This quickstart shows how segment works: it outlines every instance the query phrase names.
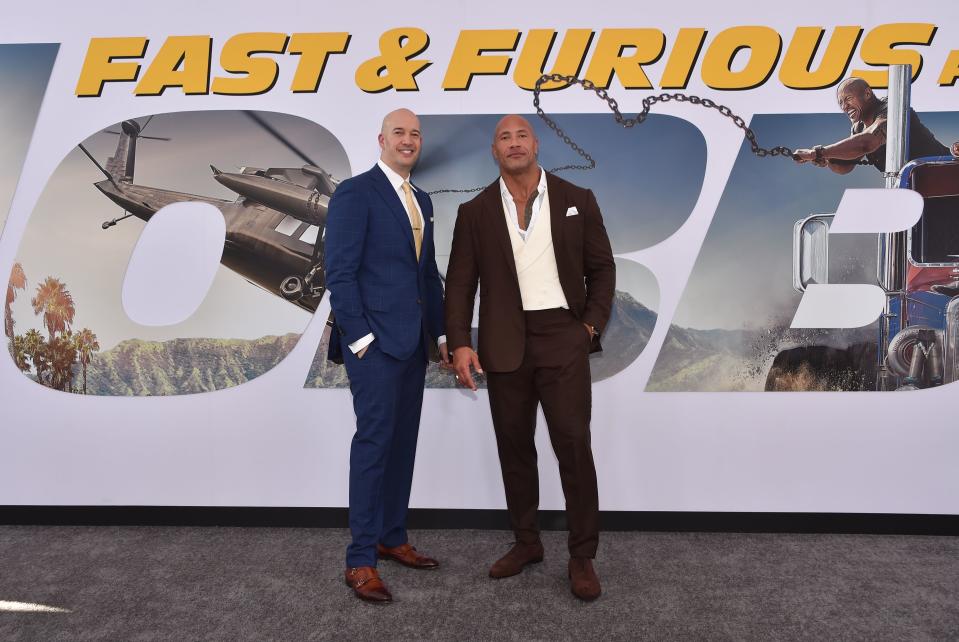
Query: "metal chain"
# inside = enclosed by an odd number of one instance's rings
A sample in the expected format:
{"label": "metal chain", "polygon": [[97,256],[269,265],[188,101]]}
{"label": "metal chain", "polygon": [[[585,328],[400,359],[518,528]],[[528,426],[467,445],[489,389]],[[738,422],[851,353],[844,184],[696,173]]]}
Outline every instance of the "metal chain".
{"label": "metal chain", "polygon": [[426,192],[431,196],[440,194],[453,193],[472,193],[476,192],[481,191],[486,188],[486,185],[474,188],[454,189],[443,189],[431,191]]}
{"label": "metal chain", "polygon": [[[609,95],[608,91],[595,85],[593,81],[572,76],[559,74],[544,74],[536,80],[533,92],[533,104],[537,115],[562,141],[589,164],[582,165],[570,164],[547,170],[553,173],[566,170],[590,170],[595,168],[596,163],[592,156],[578,145],[541,107],[541,98],[542,86],[548,82],[557,82],[565,85],[576,84],[581,85],[584,90],[592,91],[601,99],[606,102],[617,123],[625,128],[631,128],[646,121],[653,105],[672,101],[689,103],[716,110],[723,116],[730,119],[734,125],[743,131],[744,136],[749,143],[752,153],[759,157],[781,157],[795,159],[794,150],[784,146],[777,146],[767,149],[760,146],[757,140],[755,132],[748,126],[743,118],[733,113],[731,109],[708,98],[680,93],[664,93],[648,96],[642,100],[642,110],[633,118],[624,117],[615,98]],[[484,186],[470,189],[446,189],[429,192],[430,195],[446,193],[470,193],[483,190]],[[855,162],[860,165],[870,164],[868,160],[864,158]]]}
{"label": "metal chain", "polygon": [[[729,107],[717,103],[711,99],[679,93],[664,93],[644,98],[642,102],[642,110],[633,118],[626,118],[622,114],[615,99],[608,94],[607,90],[596,86],[592,81],[559,74],[544,74],[537,81],[534,88],[533,104],[539,117],[578,154],[590,161],[590,166],[568,166],[558,169],[592,169],[595,165],[593,159],[573,142],[544,111],[540,105],[540,96],[543,84],[550,82],[558,82],[566,84],[579,84],[586,90],[594,91],[598,97],[606,102],[613,114],[616,122],[626,128],[630,128],[645,121],[655,103],[665,103],[670,101],[685,102],[716,110],[723,116],[728,118],[743,131],[745,137],[749,142],[752,153],[759,157],[780,156],[795,159],[794,150],[784,146],[778,146],[768,149],[761,147],[758,143],[755,132],[748,126],[743,118],[733,113]],[[863,157],[854,163],[860,165],[871,164]]]}
{"label": "metal chain", "polygon": [[767,150],[760,146],[752,129],[748,127],[743,118],[733,113],[729,107],[717,103],[711,99],[679,93],[663,93],[646,97],[642,102],[642,110],[633,118],[625,118],[620,110],[616,99],[609,95],[606,89],[596,86],[594,82],[576,77],[557,74],[544,74],[536,81],[533,102],[537,115],[569,145],[572,149],[595,165],[591,158],[579,149],[540,106],[540,96],[543,84],[550,82],[569,84],[579,84],[586,90],[595,92],[598,97],[606,102],[613,114],[616,122],[625,128],[631,128],[644,122],[648,116],[653,105],[672,101],[689,103],[717,110],[721,115],[730,119],[744,134],[750,145],[752,153],[760,157],[773,156],[793,157],[793,150],[784,146],[777,146]]}

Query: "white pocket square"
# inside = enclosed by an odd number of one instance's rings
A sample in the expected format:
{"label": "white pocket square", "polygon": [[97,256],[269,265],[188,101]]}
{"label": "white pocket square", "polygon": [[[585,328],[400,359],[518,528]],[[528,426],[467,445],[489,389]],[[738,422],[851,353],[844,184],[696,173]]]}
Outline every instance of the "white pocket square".
{"label": "white pocket square", "polygon": [[566,217],[574,216],[579,214],[578,209],[574,206],[570,207],[569,207],[566,213]]}

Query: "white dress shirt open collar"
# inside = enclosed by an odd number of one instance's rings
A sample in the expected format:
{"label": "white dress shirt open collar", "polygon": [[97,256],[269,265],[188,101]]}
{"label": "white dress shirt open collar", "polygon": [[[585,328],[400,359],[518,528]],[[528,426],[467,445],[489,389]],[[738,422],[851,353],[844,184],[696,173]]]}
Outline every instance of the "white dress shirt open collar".
{"label": "white dress shirt open collar", "polygon": [[547,195],[546,171],[540,166],[540,176],[537,188],[537,196],[533,203],[531,219],[526,230],[521,229],[518,223],[518,216],[516,206],[512,195],[506,185],[505,181],[501,176],[499,180],[501,195],[507,217],[521,237],[525,242],[534,227],[534,226]]}

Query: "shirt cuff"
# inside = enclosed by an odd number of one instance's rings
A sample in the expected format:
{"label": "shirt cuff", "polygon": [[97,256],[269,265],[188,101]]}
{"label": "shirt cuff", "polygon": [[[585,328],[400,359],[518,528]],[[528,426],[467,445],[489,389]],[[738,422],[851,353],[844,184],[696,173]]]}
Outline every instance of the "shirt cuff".
{"label": "shirt cuff", "polygon": [[441,335],[437,340],[437,346],[440,346],[446,343],[447,343],[447,339],[446,335]]}
{"label": "shirt cuff", "polygon": [[349,348],[353,354],[356,354],[374,341],[374,336],[371,332],[363,337],[348,345]]}

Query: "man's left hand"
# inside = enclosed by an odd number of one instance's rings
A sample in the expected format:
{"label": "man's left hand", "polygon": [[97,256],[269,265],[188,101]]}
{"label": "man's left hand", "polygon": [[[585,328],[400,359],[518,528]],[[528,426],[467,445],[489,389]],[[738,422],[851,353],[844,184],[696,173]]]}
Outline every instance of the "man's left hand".
{"label": "man's left hand", "polygon": [[594,330],[592,326],[587,323],[583,322],[583,325],[585,329],[590,340],[591,341],[592,341],[594,334]]}
{"label": "man's left hand", "polygon": [[959,157],[959,141],[956,142],[952,144],[951,152],[954,157]]}

